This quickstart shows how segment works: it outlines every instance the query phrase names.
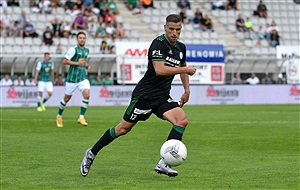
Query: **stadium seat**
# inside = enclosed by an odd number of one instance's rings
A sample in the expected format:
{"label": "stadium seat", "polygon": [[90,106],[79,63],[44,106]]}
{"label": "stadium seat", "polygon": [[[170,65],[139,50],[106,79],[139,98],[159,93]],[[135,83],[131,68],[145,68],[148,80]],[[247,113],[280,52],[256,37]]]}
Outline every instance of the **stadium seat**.
{"label": "stadium seat", "polygon": [[9,45],[10,46],[15,45],[15,39],[11,37],[7,37],[6,39],[5,37],[6,41],[5,44]]}
{"label": "stadium seat", "polygon": [[43,43],[42,42],[41,38],[33,38],[33,45],[35,45],[39,46]]}
{"label": "stadium seat", "polygon": [[32,45],[33,43],[33,39],[29,37],[25,38],[24,39],[24,45]]}

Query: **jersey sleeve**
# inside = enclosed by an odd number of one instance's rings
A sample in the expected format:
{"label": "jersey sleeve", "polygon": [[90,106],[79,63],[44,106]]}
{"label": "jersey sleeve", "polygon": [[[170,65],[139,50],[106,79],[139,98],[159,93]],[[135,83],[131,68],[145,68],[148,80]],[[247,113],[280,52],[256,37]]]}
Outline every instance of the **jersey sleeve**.
{"label": "jersey sleeve", "polygon": [[65,55],[65,59],[70,60],[72,59],[76,52],[74,47],[71,47],[67,52]]}
{"label": "jersey sleeve", "polygon": [[166,48],[162,42],[157,40],[154,40],[151,45],[149,49],[150,60],[153,61],[164,61],[166,57],[166,53],[165,50]]}
{"label": "jersey sleeve", "polygon": [[[186,46],[183,44],[182,43],[183,47],[182,56],[183,56],[181,60],[183,60],[181,62],[182,64],[186,63]],[[180,54],[179,56],[181,56]]]}
{"label": "jersey sleeve", "polygon": [[42,64],[41,66],[41,62],[38,62],[37,67],[36,65],[36,70],[39,71],[40,71]]}

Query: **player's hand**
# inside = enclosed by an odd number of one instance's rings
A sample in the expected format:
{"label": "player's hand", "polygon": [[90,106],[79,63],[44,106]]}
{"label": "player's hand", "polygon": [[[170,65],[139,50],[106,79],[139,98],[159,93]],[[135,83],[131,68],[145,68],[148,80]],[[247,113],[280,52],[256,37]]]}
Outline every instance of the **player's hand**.
{"label": "player's hand", "polygon": [[184,104],[188,102],[190,93],[189,92],[185,92],[182,96],[179,102],[180,102],[180,107],[183,107]]}
{"label": "player's hand", "polygon": [[88,65],[86,65],[86,69],[89,73],[91,71],[91,67]]}
{"label": "player's hand", "polygon": [[190,75],[194,75],[196,71],[196,68],[192,66],[187,66],[187,74]]}
{"label": "player's hand", "polygon": [[84,58],[80,58],[78,64],[80,65],[78,66],[83,66],[85,62],[85,59]]}

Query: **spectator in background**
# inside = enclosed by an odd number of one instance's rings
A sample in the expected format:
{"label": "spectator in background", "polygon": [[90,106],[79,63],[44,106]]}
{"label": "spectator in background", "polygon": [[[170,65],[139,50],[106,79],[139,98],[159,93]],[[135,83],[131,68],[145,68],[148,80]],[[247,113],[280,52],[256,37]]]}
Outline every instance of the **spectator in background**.
{"label": "spectator in background", "polygon": [[88,32],[94,39],[96,36],[96,30],[97,30],[94,24],[92,22],[91,24],[88,28]]}
{"label": "spectator in background", "polygon": [[28,76],[30,77],[26,79],[25,82],[25,86],[36,86],[36,84],[34,80],[33,76]]}
{"label": "spectator in background", "polygon": [[177,6],[182,9],[183,8],[191,9],[191,6],[189,1],[187,0],[180,0],[177,2]]}
{"label": "spectator in background", "polygon": [[196,8],[194,15],[194,22],[195,24],[199,24],[203,18],[203,15],[199,8]]}
{"label": "spectator in background", "polygon": [[112,85],[113,83],[111,79],[109,74],[106,74],[104,79],[102,80],[102,84],[105,85]]}
{"label": "spectator in background", "polygon": [[34,25],[32,23],[31,24],[29,20],[26,20],[25,23],[23,30],[23,38],[27,37],[31,37],[33,38],[38,37],[38,35],[35,31]]}
{"label": "spectator in background", "polygon": [[76,18],[76,16],[80,13],[82,13],[82,11],[78,8],[76,4],[75,4],[71,10],[67,10],[66,13],[70,15],[72,19],[72,20]]}
{"label": "spectator in background", "polygon": [[264,39],[265,35],[265,31],[260,24],[258,31],[257,30],[258,41],[256,43],[257,46],[260,46],[261,45],[261,41]]}
{"label": "spectator in background", "polygon": [[9,74],[5,74],[4,78],[1,79],[0,84],[2,86],[12,86],[13,84],[12,80],[10,78]]}
{"label": "spectator in background", "polygon": [[[119,11],[117,5],[114,1],[115,0],[109,0],[111,1],[107,2],[107,4],[110,9],[111,10],[112,10],[114,14],[118,15],[119,13]],[[153,6],[153,2],[152,0],[152,4]]]}
{"label": "spectator in background", "polygon": [[58,74],[57,79],[55,83],[56,86],[64,86],[65,85],[64,80],[62,74]]}
{"label": "spectator in background", "polygon": [[113,23],[109,22],[106,27],[106,37],[109,38],[111,38],[114,34],[115,36],[115,29],[112,24]]}
{"label": "spectator in background", "polygon": [[257,77],[255,73],[253,73],[250,75],[252,76],[242,82],[247,83],[251,85],[255,85],[260,83],[260,81],[258,77]]}
{"label": "spectator in background", "polygon": [[23,33],[22,35],[22,29],[19,25],[19,21],[14,21],[14,23],[12,27],[10,29],[8,33],[8,37],[22,37]]}
{"label": "spectator in background", "polygon": [[212,30],[210,31],[214,32],[214,25],[212,21],[208,16],[208,14],[205,14],[204,18],[201,20],[200,25],[202,27],[202,31]]}
{"label": "spectator in background", "polygon": [[225,6],[223,0],[207,0],[207,2],[211,2],[212,10],[220,9],[221,10],[225,10]]}
{"label": "spectator in background", "polygon": [[91,85],[95,86],[99,85],[103,85],[103,83],[99,75],[95,76],[95,78],[91,80]]}
{"label": "spectator in background", "polygon": [[26,13],[25,11],[22,11],[20,16],[19,17],[18,22],[19,20],[19,25],[21,28],[25,28],[24,27],[26,20],[29,20],[29,18]]}
{"label": "spectator in background", "polygon": [[65,38],[69,38],[70,35],[72,35],[72,29],[71,22],[70,21],[66,21],[66,23],[62,26],[62,30],[61,37]]}
{"label": "spectator in background", "polygon": [[64,7],[65,8],[65,12],[67,12],[67,13],[71,11],[72,10],[74,5],[76,4],[70,0],[66,0]]}
{"label": "spectator in background", "polygon": [[253,27],[253,23],[251,22],[249,17],[247,17],[246,20],[245,24],[244,24],[247,30],[248,34],[248,39],[252,40],[253,38],[252,39],[252,34],[254,31]]}
{"label": "spectator in background", "polygon": [[270,41],[270,37],[273,30],[277,30],[275,31],[279,32],[279,28],[276,24],[274,20],[273,20],[270,26],[267,22],[266,27],[266,37],[267,41]]}
{"label": "spectator in background", "polygon": [[0,37],[4,37],[2,36],[6,37],[6,35],[5,32],[6,34],[5,27],[5,26],[1,19],[0,20]]}
{"label": "spectator in background", "polygon": [[264,78],[263,78],[261,83],[264,84],[273,84],[273,81],[267,73]]}
{"label": "spectator in background", "polygon": [[104,38],[106,35],[106,28],[102,26],[103,24],[104,23],[100,23],[96,31],[96,37],[99,38],[97,37]]}
{"label": "spectator in background", "polygon": [[238,10],[238,0],[227,0],[226,6],[226,10],[229,10],[233,9]]}
{"label": "spectator in background", "polygon": [[138,7],[139,1],[137,0],[127,0],[127,6],[130,11],[131,11]]}
{"label": "spectator in background", "polygon": [[115,37],[113,37],[108,41],[107,45],[108,53],[111,54],[115,53]]}
{"label": "spectator in background", "polygon": [[44,30],[43,37],[42,46],[48,45],[49,46],[54,45],[53,36],[53,35],[49,26],[47,26],[45,32]]}
{"label": "spectator in background", "polygon": [[186,12],[186,8],[181,8],[181,12],[178,14],[180,15],[182,19],[182,23],[184,24],[188,24],[189,22]]}
{"label": "spectator in background", "polygon": [[271,47],[275,47],[279,45],[280,45],[280,40],[279,42],[280,37],[277,31],[278,30],[272,30],[271,33],[270,37],[270,41],[269,42]]}
{"label": "spectator in background", "polygon": [[0,0],[0,7],[3,7],[1,8],[6,9],[8,5],[7,4],[7,0]]}
{"label": "spectator in background", "polygon": [[1,18],[3,25],[3,26],[5,30],[6,34],[8,34],[13,25],[13,21],[11,16],[5,8],[3,11],[3,14],[1,14]]}
{"label": "spectator in background", "polygon": [[63,54],[65,51],[61,45],[60,42],[58,45],[57,43],[56,54]]}
{"label": "spectator in background", "polygon": [[82,13],[79,13],[75,19],[73,26],[74,30],[83,29],[81,30],[86,30],[86,20],[84,18]]}
{"label": "spectator in background", "polygon": [[279,73],[278,75],[277,84],[286,84],[286,79],[284,78],[282,73]]}
{"label": "spectator in background", "polygon": [[93,22],[95,21],[94,16],[94,12],[92,11],[93,7],[93,4],[89,4],[85,9],[83,15],[85,19],[86,23]]}
{"label": "spectator in background", "polygon": [[140,0],[140,1],[142,5],[142,8],[143,6],[146,10],[148,7],[154,8],[153,4],[153,0]]}
{"label": "spectator in background", "polygon": [[45,14],[51,14],[52,10],[52,8],[50,6],[51,3],[50,0],[40,0],[38,4],[39,10],[40,13]]}
{"label": "spectator in background", "polygon": [[126,34],[125,29],[122,23],[120,23],[117,25],[116,32],[116,37],[122,38],[126,38]]}
{"label": "spectator in background", "polygon": [[100,51],[102,54],[106,54],[108,51],[108,46],[107,39],[108,38],[104,37],[100,45]]}
{"label": "spectator in background", "polygon": [[232,78],[231,83],[232,84],[242,84],[243,82],[241,78],[240,79],[240,74],[238,73],[236,73],[234,78]]}
{"label": "spectator in background", "polygon": [[51,21],[53,33],[54,37],[58,38],[61,34],[61,27],[63,23],[62,19],[60,22],[59,20],[56,16],[54,19],[54,20]]}
{"label": "spectator in background", "polygon": [[265,4],[264,4],[262,0],[260,0],[259,5],[258,3],[257,10],[256,11],[258,16],[262,18],[267,18],[267,8]]}
{"label": "spectator in background", "polygon": [[82,0],[77,0],[75,4],[76,5],[78,10],[81,12],[85,11],[84,10],[84,8]]}
{"label": "spectator in background", "polygon": [[239,32],[246,32],[247,30],[247,28],[245,26],[245,21],[242,17],[242,14],[240,13],[239,12],[238,17],[236,21],[236,27]]}
{"label": "spectator in background", "polygon": [[13,83],[15,83],[12,85],[17,86],[24,86],[24,81],[22,80],[22,76],[20,75],[18,75],[17,79],[15,79]]}

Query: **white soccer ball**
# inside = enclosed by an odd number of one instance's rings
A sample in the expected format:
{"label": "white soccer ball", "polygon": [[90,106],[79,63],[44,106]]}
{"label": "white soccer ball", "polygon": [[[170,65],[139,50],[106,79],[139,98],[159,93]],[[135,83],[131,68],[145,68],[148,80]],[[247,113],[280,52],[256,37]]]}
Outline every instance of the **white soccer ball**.
{"label": "white soccer ball", "polygon": [[173,139],[166,141],[161,147],[160,151],[160,155],[164,162],[170,166],[177,166],[182,164],[186,158],[187,156],[187,149],[184,143],[180,141],[175,139]]}

